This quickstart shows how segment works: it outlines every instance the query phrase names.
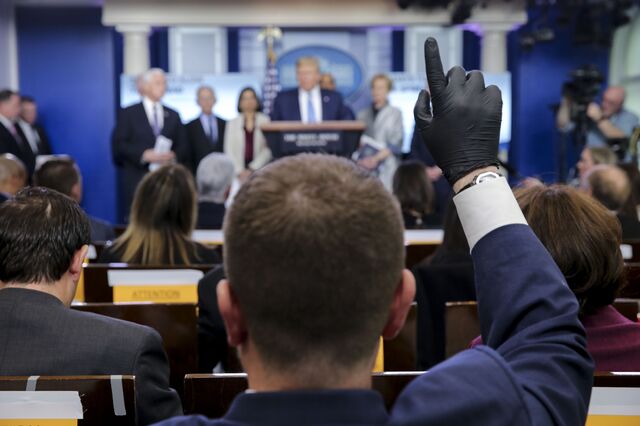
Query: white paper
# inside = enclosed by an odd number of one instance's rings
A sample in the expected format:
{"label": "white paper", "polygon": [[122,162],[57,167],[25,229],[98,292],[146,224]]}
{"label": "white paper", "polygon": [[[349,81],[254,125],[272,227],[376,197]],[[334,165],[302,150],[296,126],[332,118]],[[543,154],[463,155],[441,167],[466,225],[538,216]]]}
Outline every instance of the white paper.
{"label": "white paper", "polygon": [[78,391],[0,391],[0,419],[83,419],[83,411],[81,402]]}
{"label": "white paper", "polygon": [[109,285],[112,287],[126,285],[134,285],[138,286],[147,285],[195,285],[205,275],[202,271],[194,269],[169,269],[147,270],[126,270],[108,270],[107,273]]}
{"label": "white paper", "polygon": [[620,247],[621,253],[624,260],[628,260],[633,258],[633,248],[631,245],[627,244],[621,244]]}
{"label": "white paper", "polygon": [[592,415],[611,415],[640,416],[640,388],[627,388],[605,387],[593,387],[588,413]]}
{"label": "white paper", "polygon": [[192,240],[205,244],[221,245],[224,239],[223,230],[194,230],[192,234]]}
{"label": "white paper", "polygon": [[[170,153],[172,145],[172,140],[162,135],[158,135],[155,142],[154,151],[157,153]],[[154,171],[161,167],[161,163],[149,163],[149,170],[153,172]]]}

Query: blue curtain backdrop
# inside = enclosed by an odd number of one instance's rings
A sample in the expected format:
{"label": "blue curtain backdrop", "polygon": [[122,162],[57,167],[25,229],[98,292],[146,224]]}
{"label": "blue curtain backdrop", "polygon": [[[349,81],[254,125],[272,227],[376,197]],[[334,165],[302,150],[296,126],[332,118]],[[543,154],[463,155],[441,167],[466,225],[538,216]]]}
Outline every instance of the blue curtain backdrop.
{"label": "blue curtain backdrop", "polygon": [[111,29],[101,25],[101,8],[73,7],[18,7],[16,11],[20,91],[36,98],[40,108],[40,117],[50,136],[54,153],[68,153],[78,162],[84,178],[84,199],[82,204],[88,213],[109,220],[115,219],[115,177],[111,157],[109,139],[115,121],[114,70],[113,38]]}

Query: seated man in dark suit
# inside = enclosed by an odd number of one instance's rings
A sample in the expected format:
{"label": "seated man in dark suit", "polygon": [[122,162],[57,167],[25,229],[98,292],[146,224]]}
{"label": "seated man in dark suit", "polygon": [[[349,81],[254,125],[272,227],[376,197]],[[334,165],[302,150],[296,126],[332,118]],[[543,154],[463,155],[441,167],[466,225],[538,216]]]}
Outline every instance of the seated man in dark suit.
{"label": "seated man in dark suit", "polygon": [[640,222],[637,216],[631,216],[623,212],[622,209],[631,193],[631,186],[628,176],[621,168],[611,165],[596,165],[584,176],[581,182],[582,188],[611,211],[616,214],[620,222],[622,229],[622,236],[623,240],[640,240]]}
{"label": "seated man in dark suit", "polygon": [[196,229],[222,229],[222,224],[226,209],[225,202],[228,198],[235,173],[233,161],[226,155],[221,153],[212,153],[203,158],[197,169],[196,181],[198,190],[198,215]]}
{"label": "seated man in dark suit", "polygon": [[135,375],[136,405],[137,424],[144,425],[181,413],[181,404],[177,393],[169,387],[169,366],[160,335],[151,328],[94,314],[69,309],[82,271],[82,264],[87,254],[89,239],[89,223],[77,203],[55,191],[44,188],[28,188],[18,193],[15,198],[0,205],[0,340],[2,347],[0,354],[0,376],[65,375]]}
{"label": "seated man in dark suit", "polygon": [[35,168],[35,155],[27,139],[18,123],[20,111],[20,97],[19,93],[11,90],[0,90],[0,154],[7,153],[11,153],[20,159],[27,169],[29,180]]}
{"label": "seated man in dark suit", "polygon": [[195,173],[201,160],[207,155],[213,152],[222,152],[224,145],[224,138],[226,121],[219,117],[213,114],[213,108],[216,102],[216,98],[214,90],[209,86],[200,86],[197,91],[197,102],[202,111],[200,115],[186,125],[187,138],[190,151],[191,161],[191,170]]}
{"label": "seated man in dark suit", "polygon": [[[135,104],[124,109],[120,113],[112,137],[112,156],[117,169],[118,189],[118,220],[123,223],[128,221],[128,216],[135,189],[142,178],[149,170],[174,161],[178,161],[186,166],[190,166],[190,158],[184,130],[179,114],[172,109],[164,106],[161,102],[166,90],[166,79],[164,73],[161,69],[152,69],[143,74],[142,80],[144,96],[142,102]],[[160,136],[171,141],[171,147],[166,146],[166,141],[157,144]]]}
{"label": "seated man in dark suit", "polygon": [[248,378],[249,391],[237,396],[224,418],[212,421],[198,416],[169,420],[162,424],[195,425],[411,424],[416,425],[584,425],[592,384],[593,365],[586,351],[585,333],[578,319],[578,304],[557,266],[526,223],[506,181],[496,170],[502,102],[496,86],[485,87],[482,75],[476,71],[466,79],[464,70],[456,66],[445,78],[435,40],[429,39],[424,47],[434,112],[432,116],[429,94],[422,90],[416,108],[417,125],[433,156],[458,195],[454,199],[473,256],[482,330],[487,345],[464,351],[411,382],[398,397],[390,414],[386,410],[381,396],[370,390],[379,337],[392,338],[401,328],[414,297],[415,282],[411,273],[404,269],[404,244],[402,218],[398,206],[377,178],[369,177],[348,160],[330,156],[304,154],[279,160],[254,173],[237,194],[225,220],[224,264],[228,279],[217,285],[217,297],[229,344],[236,347]]}
{"label": "seated man in dark suit", "polygon": [[334,120],[348,120],[353,119],[353,114],[343,101],[342,95],[336,91],[321,89],[319,84],[321,76],[318,60],[313,57],[300,57],[296,64],[296,78],[300,87],[280,92],[275,99],[272,107],[271,116],[271,121],[301,121],[305,123],[313,123]]}
{"label": "seated man in dark suit", "polygon": [[[68,196],[80,204],[82,199],[82,177],[79,168],[72,158],[56,158],[47,161],[34,173],[34,185],[50,188]],[[115,239],[115,233],[111,224],[101,219],[90,216],[88,216],[91,232],[91,242],[97,242],[110,241]]]}
{"label": "seated man in dark suit", "polygon": [[0,155],[0,203],[12,198],[16,193],[26,185],[27,181],[27,172],[24,165],[15,155],[7,153]]}

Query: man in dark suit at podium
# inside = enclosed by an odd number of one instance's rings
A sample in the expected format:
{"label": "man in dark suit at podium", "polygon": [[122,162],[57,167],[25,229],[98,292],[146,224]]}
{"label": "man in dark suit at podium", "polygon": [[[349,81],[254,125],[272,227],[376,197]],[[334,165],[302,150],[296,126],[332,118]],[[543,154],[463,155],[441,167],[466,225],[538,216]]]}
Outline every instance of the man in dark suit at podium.
{"label": "man in dark suit at podium", "polygon": [[8,89],[0,90],[0,154],[5,153],[11,153],[20,159],[27,169],[29,179],[35,169],[35,155],[31,148],[27,139],[17,122],[20,112],[20,97],[19,93]]}
{"label": "man in dark suit at podium", "polygon": [[[144,95],[141,102],[123,109],[118,118],[112,137],[112,156],[118,172],[118,220],[126,223],[136,186],[145,174],[156,167],[176,161],[189,166],[189,155],[186,144],[184,130],[179,114],[174,110],[162,105],[161,100],[166,90],[166,79],[164,73],[161,69],[151,69],[144,74],[142,79]],[[166,140],[171,140],[170,147]]]}
{"label": "man in dark suit at podium", "polygon": [[318,60],[314,57],[300,57],[296,64],[296,78],[300,87],[280,92],[275,99],[272,109],[271,116],[272,121],[301,121],[305,123],[315,123],[324,121],[353,119],[353,114],[345,104],[340,93],[330,90],[321,89],[319,84],[321,76]]}
{"label": "man in dark suit at podium", "polygon": [[48,137],[42,125],[37,122],[38,118],[38,108],[35,99],[29,96],[21,96],[21,108],[20,117],[18,121],[19,126],[25,135],[33,151],[37,155],[49,155],[53,153],[50,146]]}
{"label": "man in dark suit at podium", "polygon": [[191,156],[191,170],[195,173],[200,162],[204,157],[213,152],[223,152],[224,137],[226,121],[219,117],[213,114],[213,108],[216,102],[216,97],[213,88],[206,86],[200,86],[197,91],[197,102],[201,109],[201,115],[186,125],[187,138]]}

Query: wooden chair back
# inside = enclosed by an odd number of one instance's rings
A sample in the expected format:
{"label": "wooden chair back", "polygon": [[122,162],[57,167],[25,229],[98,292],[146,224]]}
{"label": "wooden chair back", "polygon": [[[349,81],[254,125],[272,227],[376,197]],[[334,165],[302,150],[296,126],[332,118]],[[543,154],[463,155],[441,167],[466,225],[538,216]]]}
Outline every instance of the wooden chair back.
{"label": "wooden chair back", "polygon": [[135,410],[135,388],[133,376],[115,376],[102,375],[98,376],[34,376],[30,377],[22,376],[0,377],[0,391],[78,391],[82,407],[83,419],[78,420],[78,425],[105,426],[109,425],[122,426],[132,426],[136,425]]}
{"label": "wooden chair back", "polygon": [[472,340],[480,334],[480,326],[476,301],[466,301],[464,302],[446,302],[445,323],[446,342],[445,345],[445,357],[448,358],[468,348]]}
{"label": "wooden chair back", "polygon": [[72,305],[73,309],[86,312],[90,312],[151,327],[159,333],[163,340],[163,344],[169,360],[170,370],[170,385],[182,395],[183,391],[184,376],[197,370],[197,309],[195,304],[164,304],[142,303],[123,304],[101,303]]}

